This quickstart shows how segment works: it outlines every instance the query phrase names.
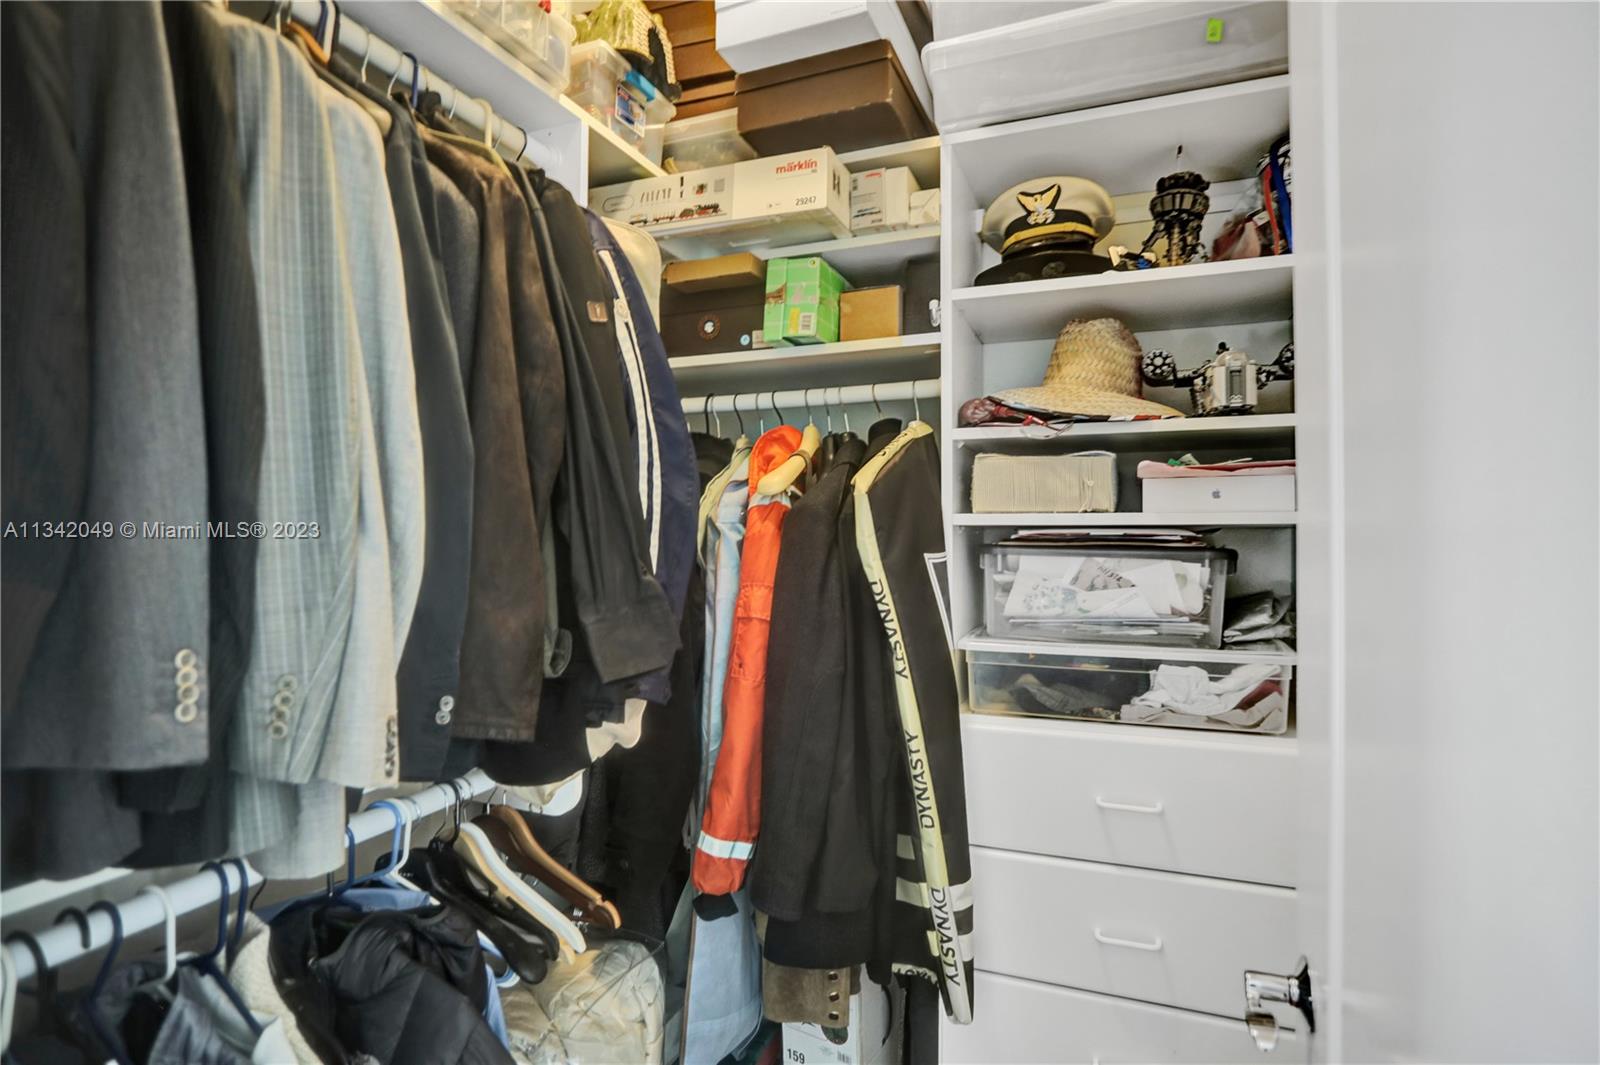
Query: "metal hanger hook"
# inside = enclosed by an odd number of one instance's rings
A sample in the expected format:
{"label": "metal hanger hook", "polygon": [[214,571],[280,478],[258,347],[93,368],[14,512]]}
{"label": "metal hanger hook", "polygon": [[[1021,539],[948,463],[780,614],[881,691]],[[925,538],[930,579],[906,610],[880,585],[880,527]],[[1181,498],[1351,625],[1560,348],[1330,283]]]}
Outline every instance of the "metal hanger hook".
{"label": "metal hanger hook", "polygon": [[714,398],[714,393],[704,397],[703,414],[704,430],[707,435],[711,435],[711,420],[710,413],[712,402]]}
{"label": "metal hanger hook", "polygon": [[91,942],[91,936],[88,919],[84,912],[76,907],[67,907],[58,914],[52,923],[57,925],[61,924],[64,918],[71,918],[79,927],[81,947],[85,950],[89,949]]}
{"label": "metal hanger hook", "polygon": [[774,390],[769,392],[769,402],[777,418],[779,425],[786,424],[786,419],[781,409],[776,402],[776,391]]}
{"label": "metal hanger hook", "polygon": [[842,387],[837,387],[836,390],[846,432],[852,432],[851,428],[849,410],[843,399],[843,394]]}
{"label": "metal hanger hook", "polygon": [[911,396],[914,408],[914,417],[916,421],[921,421],[920,406],[917,390],[918,381],[914,379],[910,382],[911,386]]}
{"label": "metal hanger hook", "polygon": [[404,53],[412,59],[413,67],[410,96],[411,106],[414,110],[419,106],[421,93],[425,83],[422,78],[423,72],[419,61],[413,53]]}
{"label": "metal hanger hook", "polygon": [[732,407],[738,423],[740,436],[742,437],[746,436],[746,431],[739,405],[740,393],[735,393],[733,397],[733,402]]}
{"label": "metal hanger hook", "polygon": [[873,404],[877,412],[881,417],[883,410],[876,395],[876,383],[872,383],[870,393]]}
{"label": "metal hanger hook", "polygon": [[460,90],[452,84],[452,94],[450,106],[447,115],[447,120],[454,121]]}
{"label": "metal hanger hook", "polygon": [[367,80],[367,74],[370,58],[370,54],[372,43],[372,36],[370,32],[367,35],[359,71],[360,79],[364,85]]}

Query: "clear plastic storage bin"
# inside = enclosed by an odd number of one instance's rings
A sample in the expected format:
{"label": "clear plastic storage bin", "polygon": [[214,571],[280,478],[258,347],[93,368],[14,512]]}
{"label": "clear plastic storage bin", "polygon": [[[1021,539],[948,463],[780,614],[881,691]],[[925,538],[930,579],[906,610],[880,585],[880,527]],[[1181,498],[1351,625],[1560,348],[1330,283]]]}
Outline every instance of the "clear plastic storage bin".
{"label": "clear plastic storage bin", "polygon": [[677,110],[655,86],[632,68],[631,64],[606,41],[591,41],[578,46],[573,53],[573,78],[568,97],[606,125],[623,140],[658,165],[661,160],[665,127]]}
{"label": "clear plastic storage bin", "polygon": [[1225,548],[1124,546],[1089,547],[1000,544],[986,547],[983,554],[986,632],[994,637],[1071,642],[1093,641],[1215,648],[1222,646],[1223,614],[1228,573],[1236,566],[1237,553]]}
{"label": "clear plastic storage bin", "polygon": [[615,108],[617,87],[631,68],[629,63],[606,41],[591,41],[576,46],[572,51],[571,78],[567,94],[573,101],[603,122],[609,123]]}
{"label": "clear plastic storage bin", "polygon": [[736,107],[676,121],[666,127],[663,160],[670,172],[685,172],[740,162],[756,158],[757,152],[738,132]]}
{"label": "clear plastic storage bin", "polygon": [[1281,73],[1288,69],[1287,4],[1284,0],[1223,0],[1205,5],[1177,0],[1109,0],[931,44],[921,53],[934,100],[936,125],[943,134],[1013,120],[1162,95]]}
{"label": "clear plastic storage bin", "polygon": [[571,53],[576,31],[566,19],[543,10],[536,0],[447,0],[448,7],[487,35],[560,93],[568,86]]}
{"label": "clear plastic storage bin", "polygon": [[967,655],[969,705],[974,712],[1269,734],[1287,731],[1292,666],[1281,663],[1166,662],[1132,658],[969,651]]}

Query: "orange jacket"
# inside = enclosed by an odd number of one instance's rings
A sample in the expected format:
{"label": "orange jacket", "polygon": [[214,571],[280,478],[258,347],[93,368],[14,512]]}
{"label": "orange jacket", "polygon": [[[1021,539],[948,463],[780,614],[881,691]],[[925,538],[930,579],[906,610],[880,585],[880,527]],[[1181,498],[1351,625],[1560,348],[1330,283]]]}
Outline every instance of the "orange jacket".
{"label": "orange jacket", "polygon": [[759,830],[764,696],[773,586],[780,552],[782,526],[789,509],[788,496],[770,497],[758,495],[754,489],[763,476],[787,460],[800,447],[801,431],[785,424],[766,432],[756,441],[748,463],[751,504],[748,508],[723,705],[724,720],[722,737],[692,867],[692,879],[697,892],[718,896],[735,892],[742,884]]}

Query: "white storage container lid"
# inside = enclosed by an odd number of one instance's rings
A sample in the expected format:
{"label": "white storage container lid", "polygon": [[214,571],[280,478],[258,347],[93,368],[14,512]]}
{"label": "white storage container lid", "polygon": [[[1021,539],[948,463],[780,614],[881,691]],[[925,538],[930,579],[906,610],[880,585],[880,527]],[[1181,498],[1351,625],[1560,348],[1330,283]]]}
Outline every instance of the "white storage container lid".
{"label": "white storage container lid", "polygon": [[934,0],[929,4],[934,38],[939,41],[1008,26],[1014,23],[1044,16],[1102,1],[1098,0]]}
{"label": "white storage container lid", "polygon": [[936,125],[943,134],[1001,122],[1162,95],[1282,73],[1288,63],[1287,12],[1286,0],[1225,0],[1200,5],[1181,0],[1110,0],[928,45],[921,54],[934,97]]}

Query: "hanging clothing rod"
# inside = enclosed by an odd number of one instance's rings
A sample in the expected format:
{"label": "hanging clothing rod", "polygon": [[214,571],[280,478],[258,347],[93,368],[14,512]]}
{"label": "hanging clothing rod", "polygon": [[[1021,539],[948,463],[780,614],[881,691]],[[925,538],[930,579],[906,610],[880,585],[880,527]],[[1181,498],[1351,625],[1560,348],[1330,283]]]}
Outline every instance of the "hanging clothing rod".
{"label": "hanging clothing rod", "polygon": [[[456,122],[488,136],[500,154],[509,160],[527,158],[546,170],[559,168],[562,158],[560,151],[530,137],[526,131],[486,109],[479,100],[462,92],[455,86],[429,71],[425,58],[419,55],[421,62],[418,82],[420,90],[438,92]],[[414,71],[412,59],[352,19],[348,11],[357,4],[338,6],[338,40],[334,43],[360,66],[363,62],[385,79],[393,78],[397,88],[403,85],[409,88]],[[328,0],[273,0],[283,6],[279,9],[283,17],[291,18],[315,31],[325,12],[330,23],[334,17],[334,5]],[[325,39],[333,33],[330,25],[324,28]]]}
{"label": "hanging clothing rod", "polygon": [[[107,947],[112,940],[112,919],[101,911],[88,912],[89,946],[83,946],[78,925],[69,921],[40,932],[35,936],[48,967],[58,968],[74,960]],[[484,773],[476,769],[455,780],[454,790],[448,783],[433,785],[404,798],[418,808],[418,819],[453,808],[459,795],[464,799],[478,798],[498,786]],[[175,912],[180,915],[219,905],[221,885],[215,873],[205,870],[164,887]],[[130,900],[118,904],[125,938],[165,925],[165,910],[157,896],[141,893]],[[389,810],[369,808],[349,817],[348,826],[357,844],[394,832],[395,818]],[[18,983],[37,972],[33,953],[19,942],[4,946],[10,955]],[[237,906],[237,866],[229,861],[222,866]],[[262,876],[247,864],[246,891],[262,883]]]}
{"label": "hanging clothing rod", "polygon": [[[836,406],[892,401],[930,400],[940,397],[940,382],[936,378],[923,380],[891,382],[874,385],[822,386],[798,390],[719,392],[709,394],[709,412],[714,413],[732,413],[736,410],[746,413],[758,413],[771,410],[774,403],[787,413],[804,409],[808,405],[815,411],[824,409],[829,404]],[[708,395],[683,397],[682,407],[686,415],[706,413]]]}

